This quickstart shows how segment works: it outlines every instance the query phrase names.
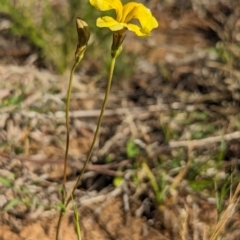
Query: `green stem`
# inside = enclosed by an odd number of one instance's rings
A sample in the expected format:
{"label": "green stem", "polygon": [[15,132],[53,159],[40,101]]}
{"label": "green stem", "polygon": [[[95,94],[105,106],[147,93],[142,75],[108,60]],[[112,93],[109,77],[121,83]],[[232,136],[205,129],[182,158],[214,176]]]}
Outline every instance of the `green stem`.
{"label": "green stem", "polygon": [[71,196],[72,201],[73,203],[73,207],[75,222],[75,226],[78,240],[82,240],[81,235],[81,230],[79,218],[78,210],[73,198],[73,196]]}
{"label": "green stem", "polygon": [[70,101],[71,97],[72,85],[73,79],[73,75],[77,66],[79,62],[79,61],[76,60],[71,70],[69,84],[67,93],[66,106],[65,114],[66,118],[66,148],[65,152],[64,167],[63,187],[65,190],[66,180],[66,175],[67,163],[69,148],[70,134],[69,117]]}
{"label": "green stem", "polygon": [[66,187],[66,173],[68,156],[69,148],[70,135],[69,116],[69,112],[71,95],[73,78],[73,75],[77,66],[80,62],[82,58],[83,57],[77,57],[73,66],[71,70],[68,88],[67,94],[66,105],[65,116],[66,114],[66,146],[64,162],[64,168],[63,177],[62,188],[63,186],[62,193],[62,204],[64,205],[64,209],[62,205],[57,225],[56,236],[56,240],[60,239],[59,238],[60,227],[63,215],[64,215],[65,209]]}
{"label": "green stem", "polygon": [[61,208],[60,214],[58,220],[56,232],[56,240],[60,239],[59,238],[60,228],[62,220],[62,218],[64,214],[64,210]]}
{"label": "green stem", "polygon": [[93,150],[96,142],[99,131],[102,121],[105,109],[107,104],[108,98],[110,92],[113,74],[115,65],[116,57],[115,55],[113,58],[112,56],[111,62],[109,74],[109,76],[105,93],[105,97],[103,103],[99,117],[96,130],[94,136],[90,149],[88,153],[87,158],[85,162],[81,172],[79,176],[71,193],[66,202],[66,206],[68,205],[71,200],[71,196],[73,196],[76,189],[79,184],[84,173],[92,155]]}

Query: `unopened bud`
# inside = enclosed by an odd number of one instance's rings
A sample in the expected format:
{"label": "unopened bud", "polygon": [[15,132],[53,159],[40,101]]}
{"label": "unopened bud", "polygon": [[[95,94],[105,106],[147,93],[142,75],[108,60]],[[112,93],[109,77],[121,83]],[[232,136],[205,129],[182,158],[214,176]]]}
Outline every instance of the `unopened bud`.
{"label": "unopened bud", "polygon": [[88,41],[90,37],[90,33],[89,28],[87,23],[79,18],[77,18],[76,22],[76,26],[78,34],[78,43],[75,54],[76,59],[81,59],[83,56],[88,43]]}
{"label": "unopened bud", "polygon": [[111,50],[111,56],[113,57],[117,57],[120,53],[122,49],[122,44],[125,37],[125,30],[124,28],[121,32],[121,30],[119,31],[113,32],[113,40]]}

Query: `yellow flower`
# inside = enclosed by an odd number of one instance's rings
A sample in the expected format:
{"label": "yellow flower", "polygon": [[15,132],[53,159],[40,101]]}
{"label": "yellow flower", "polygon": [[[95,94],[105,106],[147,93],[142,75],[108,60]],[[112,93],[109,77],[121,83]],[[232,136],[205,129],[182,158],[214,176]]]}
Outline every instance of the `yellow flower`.
{"label": "yellow flower", "polygon": [[[152,29],[158,27],[158,22],[152,14],[151,11],[142,4],[133,2],[130,2],[124,5],[122,3],[120,0],[90,0],[91,5],[92,5],[97,9],[101,11],[105,11],[115,9],[116,13],[116,19],[109,16],[105,16],[97,19],[97,27],[107,27],[111,29],[111,31],[118,31],[127,29],[134,32],[139,36],[149,36]],[[140,26],[129,22],[133,19],[138,19]]]}

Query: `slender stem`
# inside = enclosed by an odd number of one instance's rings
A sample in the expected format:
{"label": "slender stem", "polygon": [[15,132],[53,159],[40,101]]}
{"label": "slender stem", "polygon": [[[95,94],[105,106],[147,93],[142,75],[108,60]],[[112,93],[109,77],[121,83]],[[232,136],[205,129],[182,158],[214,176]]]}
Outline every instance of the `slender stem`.
{"label": "slender stem", "polygon": [[109,74],[109,76],[105,93],[105,97],[103,103],[99,117],[96,130],[94,136],[90,149],[88,153],[87,158],[85,162],[81,172],[79,176],[71,193],[66,202],[66,206],[68,205],[71,200],[71,195],[72,197],[74,193],[81,180],[82,177],[86,169],[87,165],[91,158],[95,143],[96,142],[99,131],[102,121],[105,109],[107,104],[108,98],[110,92],[113,74],[114,69],[115,65],[116,57],[117,56],[112,57],[111,62]]}
{"label": "slender stem", "polygon": [[[69,112],[71,95],[73,78],[73,75],[77,66],[81,60],[83,58],[81,57],[77,57],[73,66],[71,70],[68,88],[67,94],[66,105],[65,116],[66,114],[66,146],[64,164],[64,168],[63,177],[62,188],[63,186],[62,193],[62,203],[63,205],[60,211],[60,213],[57,225],[56,236],[56,240],[60,239],[59,238],[60,228],[62,220],[63,214],[64,216],[65,209],[66,187],[65,189],[66,183],[66,173],[68,156],[69,148],[70,133],[69,120]],[[63,207],[64,205],[64,209]]]}
{"label": "slender stem", "polygon": [[78,240],[82,240],[81,235],[81,230],[79,218],[78,210],[73,198],[73,196],[71,196],[72,201],[73,203],[73,207],[75,222],[75,226]]}
{"label": "slender stem", "polygon": [[71,70],[69,84],[67,93],[66,106],[65,114],[66,118],[66,147],[65,154],[64,165],[63,188],[64,188],[63,191],[65,191],[66,179],[66,175],[67,163],[69,148],[70,134],[69,117],[69,111],[70,105],[71,93],[72,89],[73,75],[77,66],[79,62],[79,61],[76,60]]}
{"label": "slender stem", "polygon": [[58,220],[56,232],[56,240],[60,239],[59,238],[60,228],[62,220],[63,214],[64,214],[64,210],[61,208],[60,214]]}

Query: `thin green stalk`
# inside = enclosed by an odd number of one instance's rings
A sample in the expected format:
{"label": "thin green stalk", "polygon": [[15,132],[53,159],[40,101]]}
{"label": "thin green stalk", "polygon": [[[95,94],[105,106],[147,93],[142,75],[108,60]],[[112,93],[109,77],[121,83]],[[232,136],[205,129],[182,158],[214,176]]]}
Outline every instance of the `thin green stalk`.
{"label": "thin green stalk", "polygon": [[62,207],[60,213],[58,220],[56,232],[56,240],[60,239],[59,238],[60,228],[62,220],[63,214],[64,216],[64,211]]}
{"label": "thin green stalk", "polygon": [[73,196],[71,196],[72,201],[73,203],[73,207],[75,222],[76,231],[78,240],[82,240],[81,235],[81,230],[79,218],[78,210],[74,201]]}
{"label": "thin green stalk", "polygon": [[96,130],[94,136],[90,149],[88,153],[87,158],[85,162],[81,172],[79,176],[71,193],[66,202],[66,206],[68,205],[71,200],[71,196],[73,196],[76,189],[81,180],[82,177],[91,158],[95,143],[96,143],[97,138],[102,121],[105,109],[107,104],[108,98],[110,92],[112,80],[115,65],[116,57],[118,56],[113,56],[111,60],[110,70],[109,72],[109,76],[105,93],[105,97],[103,103],[99,117]]}
{"label": "thin green stalk", "polygon": [[67,94],[66,107],[65,113],[66,117],[66,132],[67,130],[66,148],[64,162],[63,180],[63,188],[65,189],[66,182],[67,178],[67,163],[69,147],[70,134],[69,117],[69,112],[70,104],[72,89],[73,75],[77,66],[81,60],[82,59],[76,59],[76,60],[71,70],[70,78],[69,81]]}
{"label": "thin green stalk", "polygon": [[69,118],[69,114],[70,102],[71,96],[73,75],[78,64],[79,64],[80,60],[76,60],[71,70],[70,78],[69,83],[67,94],[66,105],[65,115],[66,117],[66,148],[65,152],[64,167],[63,187],[65,190],[66,180],[66,176],[67,162],[69,149],[70,133]]}
{"label": "thin green stalk", "polygon": [[62,203],[64,207],[61,208],[57,226],[56,235],[56,240],[60,239],[59,238],[59,235],[62,218],[64,214],[65,210],[66,187],[66,173],[68,156],[69,148],[70,133],[69,120],[69,112],[71,95],[73,78],[73,75],[77,66],[80,62],[82,58],[81,57],[77,57],[73,66],[71,70],[68,88],[67,94],[66,105],[65,116],[66,114],[66,146],[64,164],[63,180],[62,185]]}

